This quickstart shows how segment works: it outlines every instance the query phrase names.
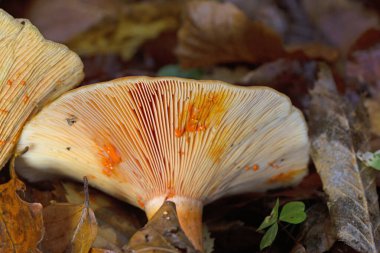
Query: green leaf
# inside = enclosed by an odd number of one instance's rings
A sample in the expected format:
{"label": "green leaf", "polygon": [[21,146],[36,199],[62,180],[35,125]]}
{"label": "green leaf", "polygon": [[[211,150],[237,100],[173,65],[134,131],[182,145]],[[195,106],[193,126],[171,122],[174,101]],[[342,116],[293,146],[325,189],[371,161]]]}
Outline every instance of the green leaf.
{"label": "green leaf", "polygon": [[380,170],[380,150],[373,153],[369,152],[363,153],[358,153],[357,155],[358,157],[366,166],[371,167],[377,170]]}
{"label": "green leaf", "polygon": [[199,79],[201,78],[203,73],[202,72],[200,69],[183,69],[178,65],[173,65],[167,65],[163,67],[158,71],[157,75],[160,76],[170,76],[186,78]]}
{"label": "green leaf", "polygon": [[276,203],[269,216],[266,216],[264,220],[257,230],[258,231],[262,230],[272,225],[277,222],[278,218],[279,203],[279,199],[277,197]]}
{"label": "green leaf", "polygon": [[298,224],[302,222],[306,219],[305,206],[304,202],[298,201],[294,201],[288,203],[284,205],[281,211],[279,219],[282,221],[287,222],[293,224]]}
{"label": "green leaf", "polygon": [[274,223],[266,232],[261,240],[260,245],[260,250],[262,250],[267,247],[271,245],[275,239],[278,231],[278,224],[276,223]]}

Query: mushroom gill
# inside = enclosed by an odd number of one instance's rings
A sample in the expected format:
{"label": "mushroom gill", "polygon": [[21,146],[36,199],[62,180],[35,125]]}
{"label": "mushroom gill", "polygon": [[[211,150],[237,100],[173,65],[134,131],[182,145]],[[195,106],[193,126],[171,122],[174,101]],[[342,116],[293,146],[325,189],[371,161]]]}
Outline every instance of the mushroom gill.
{"label": "mushroom gill", "polygon": [[201,222],[203,205],[222,196],[251,191],[263,191],[277,187],[297,184],[307,172],[309,142],[305,121],[299,110],[292,106],[289,98],[267,87],[239,87],[218,81],[198,81],[176,78],[129,77],[83,87],[67,93],[46,107],[25,126],[18,147],[19,151],[29,145],[30,150],[19,159],[17,169],[26,177],[33,181],[40,180],[43,174],[58,174],[81,180],[83,176],[87,176],[91,185],[141,208],[146,211],[149,219],[166,199],[176,203],[180,225],[197,249],[202,249]]}
{"label": "mushroom gill", "polygon": [[0,46],[1,50],[0,59],[0,170],[8,160],[17,142],[21,131],[24,124],[30,116],[32,114],[45,103],[77,85],[83,78],[83,66],[79,57],[65,46],[45,40],[38,31],[28,20],[22,19],[15,19],[4,11],[0,9]]}

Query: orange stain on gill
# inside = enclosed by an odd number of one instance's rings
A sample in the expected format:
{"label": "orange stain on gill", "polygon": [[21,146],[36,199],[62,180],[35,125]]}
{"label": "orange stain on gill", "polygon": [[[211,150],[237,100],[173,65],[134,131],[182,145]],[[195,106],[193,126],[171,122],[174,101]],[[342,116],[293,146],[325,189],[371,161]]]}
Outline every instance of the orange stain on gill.
{"label": "orange stain on gill", "polygon": [[167,191],[166,200],[174,197],[175,195],[175,191],[174,186],[172,181],[171,180],[168,182]]}
{"label": "orange stain on gill", "polygon": [[22,84],[22,86],[26,85],[26,81],[24,80],[23,79],[20,83],[21,86]]}
{"label": "orange stain on gill", "polygon": [[[215,91],[216,92],[196,93],[185,106],[183,110],[179,113],[178,124],[177,128],[175,128],[175,136],[178,138],[186,136],[186,142],[190,143],[190,133],[203,132],[212,127],[218,127],[223,117],[230,106],[231,102],[227,98],[231,95],[227,92]],[[219,136],[219,140],[216,144],[212,146],[208,153],[212,160],[219,162],[221,156],[229,145],[231,141],[229,134],[231,129],[226,128],[223,135]]]}
{"label": "orange stain on gill", "polygon": [[27,103],[28,102],[30,97],[28,95],[24,95],[23,100],[24,103]]}
{"label": "orange stain on gill", "polygon": [[258,171],[260,168],[258,164],[255,164],[252,166],[247,165],[243,168],[247,171],[249,171],[251,169],[254,171]]}
{"label": "orange stain on gill", "polygon": [[103,147],[98,147],[99,151],[98,154],[100,155],[101,159],[101,163],[103,167],[103,174],[110,176],[112,175],[116,166],[121,163],[122,160],[115,146],[109,143],[110,144],[104,144]]}
{"label": "orange stain on gill", "polygon": [[305,170],[303,169],[299,169],[297,170],[293,170],[275,175],[268,179],[267,182],[270,183],[284,183],[292,181],[294,178],[295,177],[303,173],[304,173]]}
{"label": "orange stain on gill", "polygon": [[8,81],[7,79],[7,83],[10,87],[12,85],[13,81],[9,79]]}
{"label": "orange stain on gill", "polygon": [[143,200],[139,195],[137,198],[137,202],[140,207],[140,208],[144,208],[145,206],[145,204]]}
{"label": "orange stain on gill", "polygon": [[205,131],[212,123],[217,124],[219,123],[226,109],[225,101],[226,99],[226,94],[219,92],[211,92],[207,94],[203,94],[195,95],[191,102],[190,101],[182,112],[180,112],[178,122],[178,126],[175,130],[175,136],[179,138],[186,134]]}

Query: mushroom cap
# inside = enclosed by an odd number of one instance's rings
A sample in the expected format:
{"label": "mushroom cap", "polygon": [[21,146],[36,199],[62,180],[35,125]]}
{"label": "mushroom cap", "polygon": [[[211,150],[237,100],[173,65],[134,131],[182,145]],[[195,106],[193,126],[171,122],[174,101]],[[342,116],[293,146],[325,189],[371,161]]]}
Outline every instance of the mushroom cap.
{"label": "mushroom cap", "polygon": [[19,172],[32,181],[41,180],[42,173],[59,174],[80,180],[86,175],[91,185],[142,208],[147,201],[156,198],[170,199],[176,196],[199,200],[204,204],[225,195],[251,191],[264,191],[269,189],[297,184],[307,172],[309,145],[306,123],[300,111],[293,107],[288,97],[270,88],[264,87],[238,87],[219,81],[199,81],[177,78],[130,77],[82,87],[65,94],[47,106],[25,126],[17,147],[20,151],[29,145],[29,151],[19,158],[17,168]]}
{"label": "mushroom cap", "polygon": [[77,85],[83,78],[83,65],[79,57],[65,46],[45,40],[39,32],[37,28],[31,24],[28,20],[22,19],[15,19],[7,13],[0,9],[0,64],[1,68],[0,75],[0,170],[8,160],[12,153],[13,149],[16,144],[23,126],[27,119],[45,103]]}

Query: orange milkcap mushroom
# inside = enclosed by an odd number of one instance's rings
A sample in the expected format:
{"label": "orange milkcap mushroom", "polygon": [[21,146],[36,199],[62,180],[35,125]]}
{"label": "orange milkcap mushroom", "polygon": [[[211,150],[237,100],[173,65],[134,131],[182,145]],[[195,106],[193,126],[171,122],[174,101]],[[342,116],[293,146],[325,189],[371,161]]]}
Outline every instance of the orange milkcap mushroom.
{"label": "orange milkcap mushroom", "polygon": [[15,19],[7,13],[0,9],[0,46],[1,50],[0,57],[0,170],[8,160],[12,153],[24,124],[30,116],[34,112],[45,103],[77,85],[83,78],[83,65],[79,57],[65,46],[45,40],[41,35],[36,27],[31,24],[28,20],[22,19]]}
{"label": "orange milkcap mushroom", "polygon": [[[292,105],[288,97],[268,87],[239,87],[218,81],[198,81],[176,78],[129,77],[83,87],[67,93],[46,107],[25,126],[18,147],[19,151],[29,146],[29,151],[21,157],[17,167],[23,175],[33,181],[41,178],[41,173],[60,174],[81,180],[83,176],[88,176],[91,185],[145,210],[149,219],[167,199],[175,202],[181,226],[196,248],[202,249],[202,211],[203,205],[222,196],[251,191],[264,191],[268,189],[297,184],[307,172],[309,142],[306,125],[301,112]],[[39,170],[28,170],[29,166]]]}

